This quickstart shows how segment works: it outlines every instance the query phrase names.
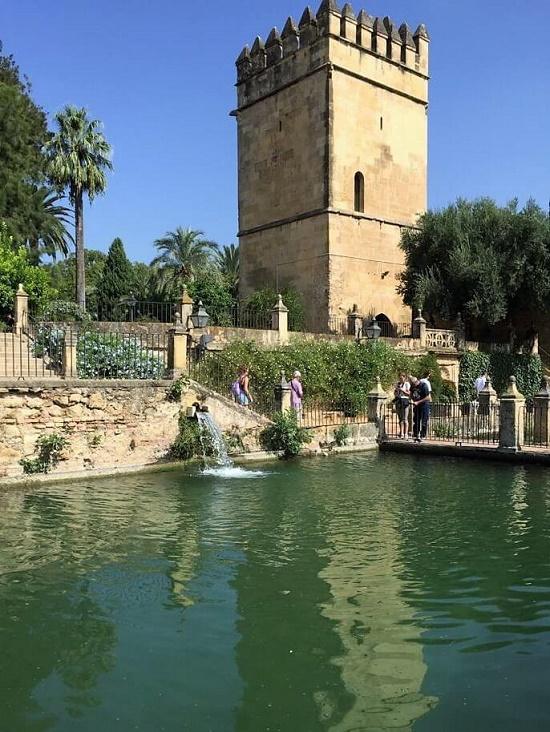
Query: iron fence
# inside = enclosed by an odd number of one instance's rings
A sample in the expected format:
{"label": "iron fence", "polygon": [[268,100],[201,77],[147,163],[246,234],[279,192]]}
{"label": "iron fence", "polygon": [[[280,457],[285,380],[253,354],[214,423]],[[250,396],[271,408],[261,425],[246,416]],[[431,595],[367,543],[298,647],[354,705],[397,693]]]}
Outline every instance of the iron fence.
{"label": "iron fence", "polygon": [[320,400],[309,400],[306,398],[300,411],[299,415],[301,426],[309,428],[332,427],[337,427],[342,425],[363,424],[368,423],[368,412],[366,404],[359,405],[351,401],[343,400],[326,401]]}
{"label": "iron fence", "polygon": [[98,307],[96,310],[89,313],[93,320],[101,322],[145,322],[170,323],[174,321],[176,304],[171,302],[162,302],[134,301],[130,300],[105,307]]}
{"label": "iron fence", "polygon": [[272,330],[272,316],[271,312],[262,311],[242,305],[238,305],[228,309],[217,311],[215,310],[209,311],[211,325],[244,329],[265,330]]}
{"label": "iron fence", "polygon": [[377,321],[381,329],[381,337],[392,338],[397,338],[412,337],[412,327],[411,323],[394,323],[387,321]]}
{"label": "iron fence", "polygon": [[499,445],[500,411],[498,402],[484,408],[476,402],[468,403],[450,402],[448,403],[430,403],[426,432],[422,435],[422,422],[420,413],[415,421],[415,408],[411,406],[406,410],[393,403],[385,406],[382,411],[382,431],[385,437],[395,439],[403,436],[405,432],[408,439],[423,437],[430,441],[458,444],[476,444]]}
{"label": "iron fence", "polygon": [[23,333],[0,333],[0,378],[28,379],[69,377],[83,379],[161,379],[167,375],[169,336],[165,333],[143,333],[139,334],[127,332],[105,333],[98,332],[82,324],[64,325],[31,321],[27,325]]}
{"label": "iron fence", "polygon": [[527,404],[522,408],[523,412],[523,442],[525,447],[535,447],[546,448],[550,447],[550,428],[548,414],[548,409],[546,404],[539,404],[535,403]]}
{"label": "iron fence", "polygon": [[329,316],[326,320],[298,318],[294,320],[290,317],[289,322],[289,330],[297,332],[302,332],[320,335],[328,335],[351,336],[355,335],[352,329],[352,324],[350,320],[347,316]]}

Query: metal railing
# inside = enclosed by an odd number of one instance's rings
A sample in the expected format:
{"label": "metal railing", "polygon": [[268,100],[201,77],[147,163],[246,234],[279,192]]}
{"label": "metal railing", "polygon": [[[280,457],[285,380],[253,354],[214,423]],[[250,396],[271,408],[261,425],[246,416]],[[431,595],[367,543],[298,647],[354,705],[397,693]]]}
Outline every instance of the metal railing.
{"label": "metal railing", "polygon": [[523,444],[527,447],[533,447],[546,448],[550,447],[550,426],[548,416],[548,408],[546,404],[537,404],[535,400],[535,404],[527,404],[522,408],[523,412],[523,427],[524,431],[523,438]]}
{"label": "metal railing", "polygon": [[238,305],[231,308],[218,310],[210,308],[208,312],[210,316],[210,324],[215,326],[244,329],[263,330],[272,330],[272,316],[271,312],[260,311],[243,305]]}
{"label": "metal railing", "polygon": [[22,333],[0,333],[0,378],[13,379],[31,379],[67,377],[82,379],[161,379],[167,375],[169,335],[165,333],[143,333],[139,334],[127,332],[103,333],[81,324],[63,325],[52,323],[38,323],[30,320]]}
{"label": "metal railing", "polygon": [[407,424],[407,438],[423,437],[430,441],[458,444],[476,444],[499,445],[500,409],[498,402],[487,407],[482,407],[477,402],[467,403],[451,402],[449,403],[430,403],[426,434],[422,435],[422,417],[418,409],[411,406],[405,411],[400,411],[398,406],[392,403],[384,406],[382,413],[382,432],[385,437],[395,439],[403,435],[403,422]]}
{"label": "metal railing", "polygon": [[386,321],[377,321],[381,329],[381,337],[394,338],[398,338],[411,337],[412,333],[412,327],[411,323],[394,323]]}
{"label": "metal railing", "polygon": [[343,425],[360,424],[364,424],[368,422],[368,412],[366,404],[357,404],[352,401],[344,400],[322,401],[324,400],[309,400],[305,397],[302,408],[299,413],[301,426],[309,428],[336,427]]}
{"label": "metal railing", "polygon": [[176,304],[170,302],[129,301],[120,303],[107,307],[98,307],[96,311],[90,312],[92,319],[101,322],[145,322],[170,323],[174,321]]}

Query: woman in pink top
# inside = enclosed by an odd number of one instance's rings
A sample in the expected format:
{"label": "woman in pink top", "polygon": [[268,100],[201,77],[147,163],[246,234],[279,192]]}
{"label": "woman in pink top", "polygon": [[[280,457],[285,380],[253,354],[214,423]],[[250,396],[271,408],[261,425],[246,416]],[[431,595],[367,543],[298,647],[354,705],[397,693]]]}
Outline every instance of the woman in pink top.
{"label": "woman in pink top", "polygon": [[298,415],[301,411],[302,407],[303,393],[303,389],[301,381],[301,374],[299,371],[295,371],[293,375],[293,379],[290,383],[291,389],[291,405]]}

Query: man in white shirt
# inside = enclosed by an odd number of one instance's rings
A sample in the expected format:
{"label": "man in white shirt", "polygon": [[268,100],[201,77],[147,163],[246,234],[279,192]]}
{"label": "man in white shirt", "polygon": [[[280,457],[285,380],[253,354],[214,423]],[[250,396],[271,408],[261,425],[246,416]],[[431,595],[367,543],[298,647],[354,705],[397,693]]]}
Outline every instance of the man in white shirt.
{"label": "man in white shirt", "polygon": [[475,385],[476,393],[479,397],[479,393],[486,387],[488,376],[487,372],[485,372],[479,376],[475,381]]}

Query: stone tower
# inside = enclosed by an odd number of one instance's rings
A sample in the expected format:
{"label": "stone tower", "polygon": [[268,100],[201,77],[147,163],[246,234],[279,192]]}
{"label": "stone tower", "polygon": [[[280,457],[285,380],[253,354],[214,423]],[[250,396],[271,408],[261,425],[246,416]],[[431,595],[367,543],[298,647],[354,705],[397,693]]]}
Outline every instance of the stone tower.
{"label": "stone tower", "polygon": [[349,4],[340,9],[334,0],[323,0],[317,14],[307,7],[298,25],[289,17],[281,33],[274,27],[265,43],[258,37],[237,59],[238,120],[239,232],[241,251],[241,294],[244,298],[254,290],[267,285],[279,290],[290,284],[303,294],[310,326],[326,326],[330,318],[345,317],[355,303],[363,314],[383,314],[395,323],[410,321],[410,313],[396,292],[398,274],[403,269],[403,255],[398,246],[402,229],[413,225],[427,203],[428,32],[422,24],[413,35],[406,23],[399,27],[389,18],[373,18],[363,10],[357,16]]}

